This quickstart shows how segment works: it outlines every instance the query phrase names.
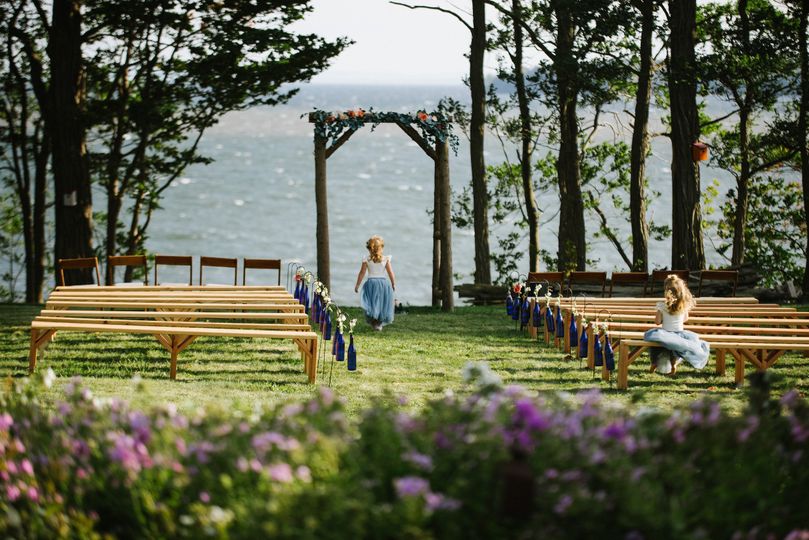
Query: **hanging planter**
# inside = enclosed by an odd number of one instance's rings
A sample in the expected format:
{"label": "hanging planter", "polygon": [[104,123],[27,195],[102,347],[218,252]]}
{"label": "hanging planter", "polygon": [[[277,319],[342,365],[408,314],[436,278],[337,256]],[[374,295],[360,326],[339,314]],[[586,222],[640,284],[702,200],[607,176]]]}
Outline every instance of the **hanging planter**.
{"label": "hanging planter", "polygon": [[692,159],[694,162],[707,161],[709,157],[708,145],[699,141],[695,141],[697,142],[692,143]]}

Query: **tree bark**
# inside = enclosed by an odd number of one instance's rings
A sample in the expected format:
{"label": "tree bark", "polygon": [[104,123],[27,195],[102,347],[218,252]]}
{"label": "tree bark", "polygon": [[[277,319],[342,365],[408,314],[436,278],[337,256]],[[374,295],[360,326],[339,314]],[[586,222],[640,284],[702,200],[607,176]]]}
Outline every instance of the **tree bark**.
{"label": "tree bark", "polygon": [[558,270],[586,270],[586,251],[584,209],[580,181],[580,160],[578,142],[579,132],[577,110],[578,91],[576,78],[578,69],[573,53],[575,34],[575,25],[571,17],[569,5],[565,2],[560,2],[556,9],[558,27],[556,56],[553,61],[558,87],[559,127],[560,145],[556,164],[560,194],[560,214],[558,244]]}
{"label": "tree bark", "polygon": [[35,303],[42,303],[43,297],[44,278],[46,262],[46,237],[45,233],[47,208],[46,200],[48,165],[50,158],[51,141],[46,130],[43,130],[42,139],[35,155],[34,194],[33,219],[33,255],[31,282],[31,298],[26,298],[26,302]]}
{"label": "tree bark", "polygon": [[[802,2],[799,14],[799,35],[800,75],[800,87],[801,97],[798,122],[801,173],[803,192],[805,221],[809,224],[809,151],[807,147],[807,115],[809,115],[809,52],[807,52],[807,20],[809,16],[809,7],[806,2]],[[809,298],[809,235],[807,235],[806,258],[806,266],[803,281],[802,292],[803,298]]]}
{"label": "tree bark", "polygon": [[700,199],[701,192],[699,166],[692,159],[692,144],[698,140],[700,132],[696,98],[695,52],[696,30],[696,0],[669,0],[670,22],[671,30],[670,34],[669,91],[670,95],[672,158],[672,269],[682,269],[699,270],[705,267]]}
{"label": "tree bark", "polygon": [[441,246],[440,261],[440,281],[442,304],[442,311],[449,312],[454,309],[454,292],[453,287],[451,231],[452,227],[451,216],[451,199],[449,165],[449,144],[445,141],[436,143],[436,168],[440,183],[440,207],[435,209],[440,215]]}
{"label": "tree bark", "polygon": [[[49,111],[47,116],[52,144],[55,208],[55,259],[93,256],[93,228],[92,201],[88,158],[85,141],[85,130],[82,115],[82,107],[84,100],[84,75],[81,50],[82,36],[81,4],[80,0],[53,0],[51,31],[47,51],[50,58],[51,78]],[[71,278],[71,283],[92,283],[92,271],[75,271]]]}
{"label": "tree bark", "polygon": [[529,272],[539,271],[539,223],[537,203],[533,187],[532,172],[532,122],[523,69],[523,26],[522,10],[520,0],[512,0],[512,14],[515,48],[513,59],[515,82],[521,121],[521,138],[522,148],[520,158],[521,172],[529,232]]}
{"label": "tree bark", "polygon": [[[737,180],[737,191],[736,212],[734,220],[734,234],[731,263],[734,266],[739,266],[744,262],[745,242],[745,231],[747,222],[750,174],[749,136],[751,105],[754,89],[752,84],[746,84],[742,101],[739,112],[739,132],[740,170]],[[741,25],[742,53],[746,58],[750,58],[750,28],[747,10],[747,0],[737,0],[737,9]]]}
{"label": "tree bark", "polygon": [[485,108],[484,55],[486,48],[485,0],[472,0],[473,24],[470,48],[470,81],[471,103],[470,132],[470,152],[473,198],[473,216],[475,247],[475,284],[491,284],[490,256],[488,222],[488,195],[486,183],[486,173],[484,151]]}
{"label": "tree bark", "polygon": [[646,215],[645,187],[646,183],[645,170],[645,160],[649,152],[650,140],[648,130],[649,111],[651,98],[653,61],[652,44],[654,29],[655,0],[641,0],[638,5],[641,13],[640,62],[636,93],[630,164],[630,217],[633,247],[632,258],[632,270],[648,272],[648,241],[649,231]]}
{"label": "tree bark", "polygon": [[432,276],[431,305],[434,307],[439,307],[441,302],[440,286],[441,264],[441,223],[440,219],[441,213],[440,209],[441,205],[441,183],[442,179],[437,158],[434,161],[434,194],[433,217],[433,240],[432,263]]}
{"label": "tree bark", "polygon": [[327,139],[315,134],[314,143],[315,173],[316,228],[317,262],[317,279],[330,289],[330,264],[329,241],[328,208],[326,152]]}

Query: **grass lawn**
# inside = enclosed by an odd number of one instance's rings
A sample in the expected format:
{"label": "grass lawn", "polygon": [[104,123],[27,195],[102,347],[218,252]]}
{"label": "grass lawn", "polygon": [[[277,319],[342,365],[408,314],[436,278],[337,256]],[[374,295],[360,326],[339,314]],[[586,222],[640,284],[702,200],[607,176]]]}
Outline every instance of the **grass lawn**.
{"label": "grass lawn", "polygon": [[[713,372],[713,358],[701,373],[683,365],[675,380],[647,372],[648,360],[635,361],[630,370],[630,392],[619,392],[573,361],[564,361],[562,353],[529,340],[524,334],[518,333],[502,307],[460,307],[452,315],[428,308],[412,308],[382,332],[375,332],[360,321],[355,337],[358,350],[358,371],[348,373],[344,363],[335,363],[330,386],[348,401],[348,411],[355,414],[374,396],[388,391],[409,397],[410,407],[420,407],[433,398],[462,385],[461,369],[469,360],[485,360],[507,383],[518,384],[538,392],[575,392],[597,388],[617,402],[635,407],[642,405],[664,407],[686,402],[707,393],[721,398],[727,409],[741,411],[746,395],[733,387],[732,360],[728,360],[728,374],[719,378]],[[169,380],[169,354],[152,337],[121,334],[60,333],[46,351],[45,359],[37,369],[52,368],[60,378],[80,375],[98,397],[122,397],[141,407],[169,400],[188,412],[204,404],[249,409],[257,402],[297,400],[311,396],[315,387],[306,383],[299,354],[291,343],[279,340],[241,339],[201,337],[180,355],[177,381]],[[41,307],[0,304],[0,375],[20,378],[26,375],[30,322]],[[806,393],[809,388],[809,358],[794,354],[781,358],[771,371],[776,377],[775,387],[778,393],[794,387]],[[142,389],[136,389],[131,379],[138,374],[142,379]],[[318,384],[329,383],[328,364],[325,376],[319,375]],[[62,385],[57,384],[52,391],[55,400]],[[358,308],[351,316],[360,316]]]}

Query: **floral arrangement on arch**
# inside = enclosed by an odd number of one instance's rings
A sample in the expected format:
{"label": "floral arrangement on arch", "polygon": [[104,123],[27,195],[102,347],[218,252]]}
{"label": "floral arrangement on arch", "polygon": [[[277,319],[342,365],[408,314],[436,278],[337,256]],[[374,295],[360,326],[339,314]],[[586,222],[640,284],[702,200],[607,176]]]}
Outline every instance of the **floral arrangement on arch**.
{"label": "floral arrangement on arch", "polygon": [[315,125],[315,135],[335,141],[347,130],[357,130],[362,127],[369,124],[375,129],[380,123],[394,123],[415,126],[420,132],[422,137],[431,144],[448,141],[454,152],[457,153],[459,141],[457,136],[452,132],[452,125],[440,111],[427,112],[421,109],[415,113],[380,112],[358,108],[344,111],[330,111],[316,110],[310,113],[305,113]]}

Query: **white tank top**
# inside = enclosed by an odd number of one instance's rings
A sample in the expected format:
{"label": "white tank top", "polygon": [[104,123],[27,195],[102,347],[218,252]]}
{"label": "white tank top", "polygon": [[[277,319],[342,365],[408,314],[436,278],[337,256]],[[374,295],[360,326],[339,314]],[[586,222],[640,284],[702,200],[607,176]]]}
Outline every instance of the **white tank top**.
{"label": "white tank top", "polygon": [[685,312],[681,312],[677,314],[670,314],[664,302],[658,302],[657,306],[657,310],[661,312],[662,316],[662,328],[663,330],[675,332],[684,330],[684,326]]}
{"label": "white tank top", "polygon": [[372,261],[367,257],[362,258],[364,263],[365,263],[368,270],[367,277],[370,278],[383,278],[387,276],[385,268],[387,264],[391,259],[391,256],[383,256],[382,261],[377,263]]}

